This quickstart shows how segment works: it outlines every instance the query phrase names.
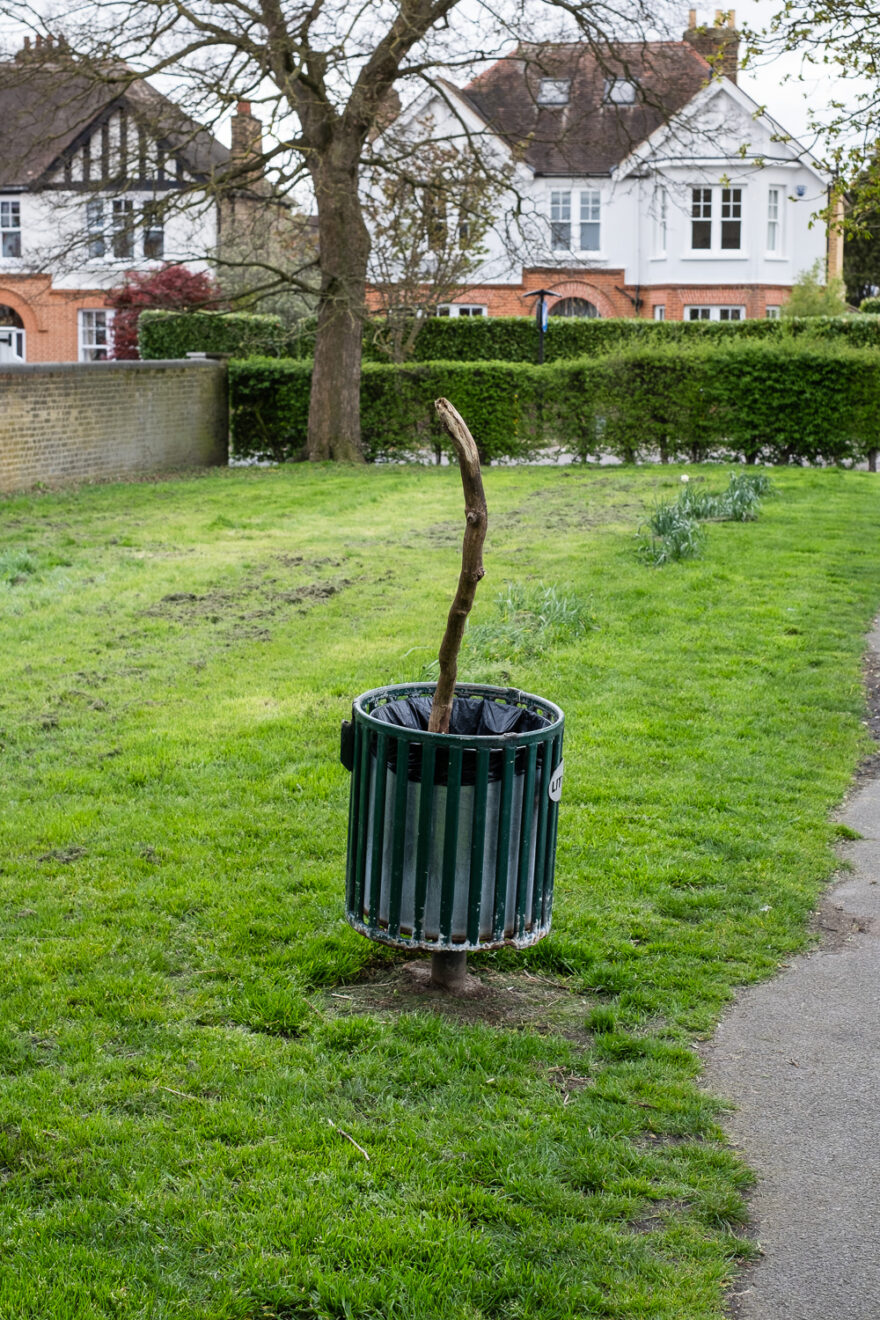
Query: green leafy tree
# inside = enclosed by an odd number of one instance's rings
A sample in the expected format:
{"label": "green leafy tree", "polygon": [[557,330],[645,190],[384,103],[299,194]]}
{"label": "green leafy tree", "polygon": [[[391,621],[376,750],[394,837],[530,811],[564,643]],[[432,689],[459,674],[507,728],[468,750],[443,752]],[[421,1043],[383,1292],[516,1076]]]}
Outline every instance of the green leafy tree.
{"label": "green leafy tree", "polygon": [[801,272],[792,288],[790,299],[781,311],[785,318],[799,317],[840,316],[848,311],[843,280],[835,278],[826,283],[822,261],[817,261],[809,270]]}

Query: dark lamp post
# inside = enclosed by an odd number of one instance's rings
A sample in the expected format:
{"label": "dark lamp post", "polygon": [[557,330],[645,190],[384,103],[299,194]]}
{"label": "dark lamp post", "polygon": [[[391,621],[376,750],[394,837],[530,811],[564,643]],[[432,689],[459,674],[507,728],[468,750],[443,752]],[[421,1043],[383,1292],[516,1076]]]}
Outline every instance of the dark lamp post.
{"label": "dark lamp post", "polygon": [[527,298],[535,298],[535,316],[538,329],[538,365],[544,365],[544,336],[547,326],[548,309],[546,298],[557,298],[561,296],[554,291],[541,288],[522,295]]}

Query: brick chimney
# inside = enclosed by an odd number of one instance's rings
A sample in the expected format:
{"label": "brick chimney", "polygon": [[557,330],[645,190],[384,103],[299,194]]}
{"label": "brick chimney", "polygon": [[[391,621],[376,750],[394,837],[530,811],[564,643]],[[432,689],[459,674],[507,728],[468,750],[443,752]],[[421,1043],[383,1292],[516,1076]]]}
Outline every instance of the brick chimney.
{"label": "brick chimney", "polygon": [[716,10],[714,25],[710,28],[705,25],[697,26],[697,9],[689,9],[688,29],[683,33],[683,40],[692,45],[710,64],[714,72],[719,73],[736,83],[739,58],[739,34],[735,27],[735,15],[733,10],[728,11]]}
{"label": "brick chimney", "polygon": [[238,101],[236,112],[231,121],[231,156],[234,163],[243,163],[250,159],[259,159],[262,152],[262,122],[252,114],[250,101]]}

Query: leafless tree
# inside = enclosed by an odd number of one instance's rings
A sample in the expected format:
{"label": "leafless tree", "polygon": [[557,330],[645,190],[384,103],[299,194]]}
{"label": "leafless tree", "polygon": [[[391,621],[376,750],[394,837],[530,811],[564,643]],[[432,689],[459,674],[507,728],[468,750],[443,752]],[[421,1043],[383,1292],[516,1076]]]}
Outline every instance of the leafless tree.
{"label": "leafless tree", "polygon": [[364,169],[363,209],[371,236],[370,275],[370,310],[380,315],[372,321],[372,342],[394,362],[404,362],[412,353],[419,330],[426,319],[437,314],[438,307],[466,295],[469,283],[486,255],[485,236],[497,218],[499,201],[511,183],[512,170],[501,162],[491,160],[468,143],[462,146],[433,138],[430,120],[421,122],[413,149],[390,133],[382,140],[384,158],[394,157],[398,167],[372,169],[369,159]]}
{"label": "leafless tree", "polygon": [[[660,0],[508,0],[498,8],[489,0],[207,0],[88,0],[61,0],[50,19],[26,0],[0,0],[0,19],[36,33],[62,33],[78,76],[121,89],[142,78],[154,79],[183,110],[179,133],[195,132],[185,124],[213,126],[246,97],[266,127],[257,155],[211,171],[210,186],[221,193],[242,187],[257,169],[279,199],[308,187],[317,212],[319,244],[318,318],[307,449],[310,458],[361,461],[359,387],[370,240],[360,189],[360,174],[373,135],[387,120],[388,100],[397,84],[407,95],[509,52],[515,43],[575,38],[606,54],[616,40],[654,36],[666,26]],[[175,199],[182,203],[187,188],[180,188]]]}

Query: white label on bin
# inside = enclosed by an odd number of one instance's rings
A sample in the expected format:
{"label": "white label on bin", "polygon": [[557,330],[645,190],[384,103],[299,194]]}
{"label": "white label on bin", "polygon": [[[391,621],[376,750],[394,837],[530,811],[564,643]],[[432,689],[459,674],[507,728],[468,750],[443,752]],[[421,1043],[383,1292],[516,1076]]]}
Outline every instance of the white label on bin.
{"label": "white label on bin", "polygon": [[564,762],[561,761],[551,777],[549,788],[549,798],[554,801],[559,801],[561,797],[563,780]]}

